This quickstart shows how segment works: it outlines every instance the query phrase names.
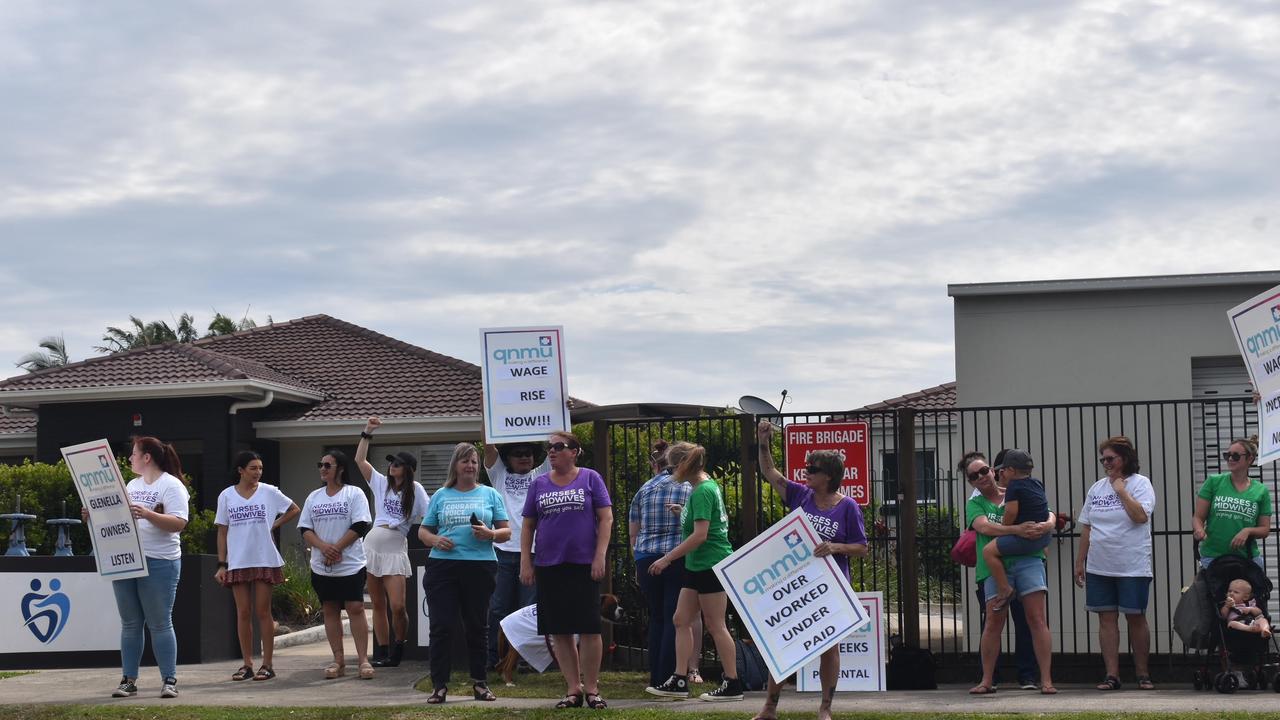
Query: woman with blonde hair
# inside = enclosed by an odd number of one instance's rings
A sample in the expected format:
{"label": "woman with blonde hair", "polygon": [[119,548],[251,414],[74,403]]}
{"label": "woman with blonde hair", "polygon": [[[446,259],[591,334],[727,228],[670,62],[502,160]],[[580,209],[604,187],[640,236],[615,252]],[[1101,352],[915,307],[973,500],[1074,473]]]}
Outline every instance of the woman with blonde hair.
{"label": "woman with blonde hair", "polygon": [[433,688],[427,704],[445,703],[452,664],[451,650],[454,623],[460,613],[467,648],[473,695],[475,700],[492,701],[497,699],[487,685],[486,658],[488,608],[496,582],[497,564],[494,543],[506,541],[511,533],[502,496],[491,487],[478,484],[480,461],[476,446],[459,442],[452,453],[444,485],[432,498],[419,530],[419,538],[431,551],[424,568],[423,589],[430,616],[430,672]]}
{"label": "woman with blonde hair", "polygon": [[[556,704],[557,708],[581,707],[584,703],[595,710],[607,707],[598,686],[602,649],[599,582],[604,576],[613,517],[610,497],[599,473],[576,465],[582,446],[570,432],[550,433],[548,451],[552,471],[536,478],[530,486],[522,513],[521,558],[521,581],[527,585],[537,582],[537,633],[549,637],[566,685],[566,695]],[[533,552],[536,538],[536,558]]]}
{"label": "woman with blonde hair", "polygon": [[1264,562],[1257,544],[1270,533],[1272,509],[1271,495],[1265,485],[1249,477],[1249,470],[1257,456],[1257,441],[1255,437],[1235,439],[1222,456],[1228,472],[1210,475],[1197,494],[1192,522],[1194,540],[1200,541],[1199,552],[1202,567],[1208,567],[1214,559],[1223,555],[1237,555],[1251,559],[1262,568]]}
{"label": "woman with blonde hair", "polygon": [[[688,668],[695,649],[692,625],[699,612],[714,643],[722,665],[722,684],[716,689],[700,695],[699,699],[709,702],[743,700],[742,684],[737,676],[735,646],[725,622],[727,596],[712,567],[733,552],[727,536],[728,518],[720,486],[705,473],[706,451],[702,446],[680,441],[668,449],[668,463],[674,467],[673,477],[676,481],[690,483],[692,490],[681,514],[682,542],[649,565],[650,574],[659,575],[677,560],[684,558],[685,572],[674,618],[676,647],[676,669]],[[646,692],[657,696],[685,698],[689,695],[688,676],[677,672],[660,685],[646,688]]]}

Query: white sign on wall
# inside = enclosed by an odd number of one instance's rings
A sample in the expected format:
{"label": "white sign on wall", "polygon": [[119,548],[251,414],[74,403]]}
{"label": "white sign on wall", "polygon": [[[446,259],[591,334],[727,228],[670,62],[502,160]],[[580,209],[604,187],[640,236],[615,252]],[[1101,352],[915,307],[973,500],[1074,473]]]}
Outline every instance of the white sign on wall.
{"label": "white sign on wall", "polygon": [[566,383],[563,327],[498,328],[481,329],[483,409],[486,443],[498,443],[543,440],[550,431],[568,431],[571,426]]}
{"label": "white sign on wall", "polygon": [[104,439],[62,448],[62,453],[82,502],[82,506],[89,511],[89,533],[92,539],[99,574],[114,580],[148,576],[147,566],[123,477],[108,442]]}
{"label": "white sign on wall", "polygon": [[779,683],[866,622],[867,614],[843,573],[832,557],[815,558],[813,551],[822,540],[802,509],[796,509],[715,566],[714,570],[761,652],[772,677]]}
{"label": "white sign on wall", "polygon": [[[885,665],[886,661],[883,620],[883,592],[860,592],[858,596],[869,617],[867,622],[842,639],[838,645],[840,653],[840,671],[836,691],[886,691],[885,676]],[[822,689],[819,671],[820,661],[815,660],[804,667],[797,676],[797,690],[803,692],[818,692]]]}
{"label": "white sign on wall", "polygon": [[110,581],[93,572],[69,572],[65,573],[7,573],[0,589],[0,653],[32,653],[119,650],[121,628]]}

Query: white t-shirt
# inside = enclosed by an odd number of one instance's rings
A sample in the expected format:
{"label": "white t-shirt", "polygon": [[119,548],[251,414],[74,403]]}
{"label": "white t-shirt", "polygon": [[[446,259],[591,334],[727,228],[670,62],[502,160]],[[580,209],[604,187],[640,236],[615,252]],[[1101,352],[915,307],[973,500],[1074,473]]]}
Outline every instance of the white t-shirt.
{"label": "white t-shirt", "polygon": [[271,535],[271,528],[278,516],[288,511],[293,502],[276,487],[265,483],[259,483],[253,494],[247,499],[241,496],[234,485],[224,489],[218,497],[215,524],[227,527],[227,561],[229,570],[263,567],[270,568],[281,567],[284,563]]}
{"label": "white t-shirt", "polygon": [[[164,473],[149,485],[141,476],[131,479],[125,488],[131,504],[184,519],[189,519],[189,493],[181,480],[168,473]],[[179,560],[182,554],[180,538],[180,532],[169,532],[159,528],[149,521],[141,518],[136,521],[144,555],[153,558],[169,560]],[[161,510],[155,510],[159,504]]]}
{"label": "white t-shirt", "polygon": [[550,472],[551,467],[549,458],[528,473],[519,474],[509,473],[500,455],[493,467],[486,468],[492,487],[498,491],[502,498],[507,511],[509,526],[512,532],[509,541],[493,545],[495,549],[515,553],[520,553],[520,537],[523,519],[522,514],[528,490],[534,478]]}
{"label": "white t-shirt", "polygon": [[545,672],[555,658],[546,637],[537,633],[537,607],[535,603],[515,611],[500,621],[501,630],[509,642],[526,662],[539,673]]}
{"label": "white t-shirt", "polygon": [[[363,491],[354,485],[343,485],[337,494],[330,496],[327,492],[327,486],[318,488],[309,495],[304,504],[298,523],[299,528],[310,528],[322,541],[332,544],[340,540],[350,527],[356,522],[371,522],[369,503]],[[348,576],[357,573],[366,563],[362,537],[344,549],[339,563],[327,566],[323,554],[315,548],[311,549],[311,568],[314,573],[332,577]]]}
{"label": "white t-shirt", "polygon": [[1089,549],[1086,561],[1086,571],[1097,575],[1115,577],[1152,577],[1152,550],[1150,517],[1156,505],[1156,497],[1150,480],[1138,473],[1126,478],[1126,489],[1148,514],[1148,523],[1136,524],[1128,516],[1120,499],[1111,486],[1111,480],[1105,477],[1094,483],[1087,493],[1077,521],[1090,527]]}
{"label": "white t-shirt", "polygon": [[390,491],[388,478],[374,469],[369,481],[374,500],[374,526],[383,526],[395,529],[405,536],[414,522],[419,522],[426,512],[429,502],[428,494],[421,484],[415,481],[413,485],[414,498],[413,507],[407,518],[403,512],[400,492]]}

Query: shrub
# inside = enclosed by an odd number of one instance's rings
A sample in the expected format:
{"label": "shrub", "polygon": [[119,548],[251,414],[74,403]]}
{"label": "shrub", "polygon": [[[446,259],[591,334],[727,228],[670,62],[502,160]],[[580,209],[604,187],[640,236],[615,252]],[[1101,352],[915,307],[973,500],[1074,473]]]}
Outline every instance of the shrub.
{"label": "shrub", "polygon": [[281,552],[286,564],[282,568],[286,581],[272,589],[272,606],[273,614],[278,621],[286,625],[303,626],[313,625],[318,621],[321,611],[321,604],[310,582],[310,567],[307,561],[305,549],[297,547],[290,547]]}

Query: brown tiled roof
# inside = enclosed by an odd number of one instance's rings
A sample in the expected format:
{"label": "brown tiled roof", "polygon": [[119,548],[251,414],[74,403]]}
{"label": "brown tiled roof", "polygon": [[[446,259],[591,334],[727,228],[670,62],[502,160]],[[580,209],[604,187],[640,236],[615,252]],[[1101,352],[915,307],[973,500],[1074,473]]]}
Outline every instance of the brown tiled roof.
{"label": "brown tiled roof", "polygon": [[64,366],[13,377],[0,382],[0,401],[6,392],[79,389],[225,381],[232,380],[257,380],[313,392],[321,392],[319,388],[280,372],[258,361],[188,344],[166,343],[86,360]]}
{"label": "brown tiled roof", "polygon": [[16,413],[11,417],[0,414],[0,435],[9,434],[14,434],[33,433],[36,429],[36,415],[33,413]]}
{"label": "brown tiled roof", "polygon": [[944,410],[953,409],[956,405],[957,398],[956,387],[957,383],[953,381],[944,384],[901,396],[868,405],[858,409],[864,411],[909,408],[924,410]]}
{"label": "brown tiled roof", "polygon": [[479,367],[325,315],[316,315],[194,342],[197,347],[252,359],[326,392],[329,398],[312,406],[281,411],[270,420],[294,420],[362,419],[374,413],[383,417],[476,416],[481,414],[481,380]]}

